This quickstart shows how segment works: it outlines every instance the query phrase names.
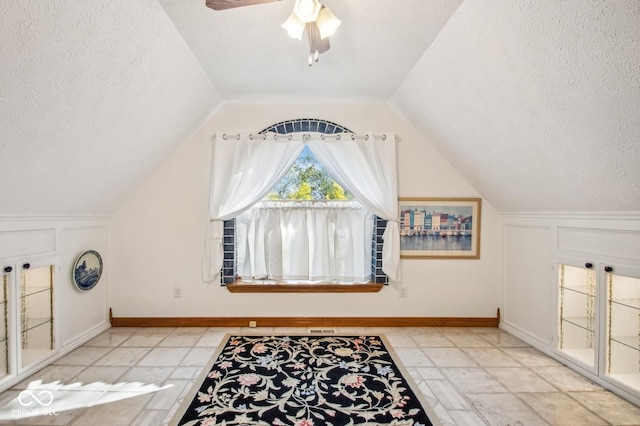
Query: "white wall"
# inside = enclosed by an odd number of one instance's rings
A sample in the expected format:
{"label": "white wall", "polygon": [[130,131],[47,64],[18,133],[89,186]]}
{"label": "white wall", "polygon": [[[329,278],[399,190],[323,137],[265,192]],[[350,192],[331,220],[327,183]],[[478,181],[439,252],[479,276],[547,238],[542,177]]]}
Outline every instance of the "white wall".
{"label": "white wall", "polygon": [[502,238],[503,303],[502,326],[547,352],[554,350],[557,340],[557,264],[562,263],[574,263],[578,267],[589,261],[597,267],[602,262],[620,267],[640,268],[640,212],[575,213],[530,213],[502,214],[499,219]]}
{"label": "white wall", "polygon": [[[217,284],[207,286],[202,282],[201,265],[207,215],[209,167],[212,149],[211,136],[216,132],[258,131],[274,123],[294,118],[320,118],[341,124],[356,132],[394,132],[398,135],[399,195],[407,197],[478,197],[478,193],[432,149],[429,143],[384,103],[352,104],[226,104],[193,136],[184,142],[172,156],[143,183],[112,217],[113,257],[111,306],[115,317],[176,317],[199,316],[212,317],[261,316],[345,316],[494,317],[500,298],[498,262],[497,213],[487,201],[482,202],[481,260],[403,260],[403,284],[408,290],[408,298],[400,299],[395,285],[386,287],[378,294],[232,294]],[[182,286],[182,298],[173,298],[173,286]]]}
{"label": "white wall", "polygon": [[502,320],[527,332],[530,337],[546,345],[551,344],[552,316],[548,314],[552,303],[553,281],[554,275],[551,250],[552,246],[551,231],[548,226],[532,224],[505,224],[503,231],[504,282],[509,284],[504,287]]}
{"label": "white wall", "polygon": [[[102,221],[92,221],[88,222],[72,222],[59,227],[58,235],[59,255],[59,273],[56,283],[60,333],[60,342],[63,347],[76,346],[85,342],[87,335],[93,334],[94,329],[101,330],[110,326],[108,308],[108,302],[111,261],[108,242],[109,238],[108,222]],[[103,273],[98,283],[91,290],[83,291],[76,288],[72,281],[72,270],[78,256],[87,250],[94,250],[101,254],[104,266]]]}
{"label": "white wall", "polygon": [[[56,349],[46,361],[36,364],[18,377],[5,379],[0,385],[0,390],[16,383],[54,359],[63,355],[110,327],[108,313],[108,298],[110,267],[111,259],[109,253],[109,218],[45,217],[0,217],[0,267],[21,265],[26,262],[34,264],[53,262],[57,267],[54,277],[54,322]],[[77,257],[86,250],[97,250],[103,259],[104,267],[103,275],[97,285],[89,291],[78,290],[72,282],[72,270]]]}

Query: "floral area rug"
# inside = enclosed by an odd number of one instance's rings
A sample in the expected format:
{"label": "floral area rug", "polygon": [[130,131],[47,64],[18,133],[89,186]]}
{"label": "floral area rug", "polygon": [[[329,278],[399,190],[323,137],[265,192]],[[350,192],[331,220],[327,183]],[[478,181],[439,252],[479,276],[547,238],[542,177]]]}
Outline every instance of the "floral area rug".
{"label": "floral area rug", "polygon": [[174,417],[172,424],[185,425],[255,425],[276,426],[283,425],[306,426],[334,425],[432,425],[434,416],[429,406],[421,400],[421,394],[403,376],[406,372],[400,363],[395,361],[393,351],[383,336],[329,336],[323,335],[277,336],[228,335],[228,340],[218,350],[209,367],[205,367],[201,379],[187,396]]}

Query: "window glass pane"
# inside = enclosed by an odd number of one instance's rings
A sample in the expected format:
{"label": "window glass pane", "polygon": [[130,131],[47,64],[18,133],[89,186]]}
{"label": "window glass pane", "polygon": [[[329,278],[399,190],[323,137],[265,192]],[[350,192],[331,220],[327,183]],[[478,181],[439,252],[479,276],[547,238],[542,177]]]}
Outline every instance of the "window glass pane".
{"label": "window glass pane", "polygon": [[296,161],[287,173],[266,197],[267,200],[351,200],[354,198],[344,190],[330,175],[308,147],[305,147]]}

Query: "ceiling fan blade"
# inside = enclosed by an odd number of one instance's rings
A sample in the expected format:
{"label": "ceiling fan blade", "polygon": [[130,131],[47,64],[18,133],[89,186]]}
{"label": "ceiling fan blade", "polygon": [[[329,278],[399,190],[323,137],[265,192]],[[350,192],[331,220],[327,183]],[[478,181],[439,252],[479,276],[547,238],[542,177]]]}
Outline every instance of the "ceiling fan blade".
{"label": "ceiling fan blade", "polygon": [[276,2],[281,0],[206,0],[206,6],[212,9],[217,10],[224,10],[234,8],[266,3]]}

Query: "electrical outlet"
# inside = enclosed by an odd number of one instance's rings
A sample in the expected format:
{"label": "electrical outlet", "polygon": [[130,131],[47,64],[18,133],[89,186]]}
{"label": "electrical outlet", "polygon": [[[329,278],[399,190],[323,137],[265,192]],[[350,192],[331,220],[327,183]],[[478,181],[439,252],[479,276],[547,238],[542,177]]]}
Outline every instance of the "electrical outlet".
{"label": "electrical outlet", "polygon": [[181,287],[177,286],[173,288],[173,297],[176,298],[180,298],[182,295],[182,291]]}
{"label": "electrical outlet", "polygon": [[407,298],[407,288],[403,286],[399,288],[399,297],[402,298]]}
{"label": "electrical outlet", "polygon": [[249,327],[252,328],[256,328],[257,326],[257,321],[249,321]]}

